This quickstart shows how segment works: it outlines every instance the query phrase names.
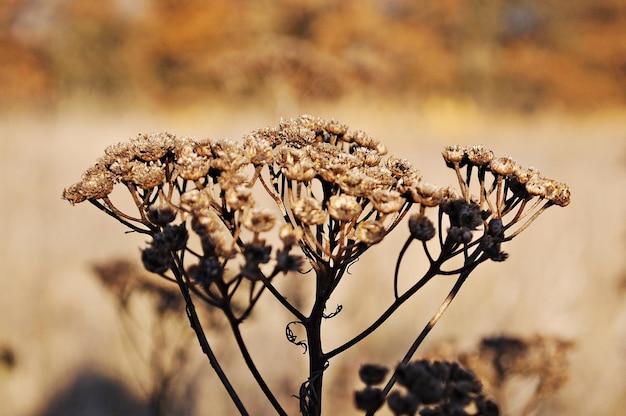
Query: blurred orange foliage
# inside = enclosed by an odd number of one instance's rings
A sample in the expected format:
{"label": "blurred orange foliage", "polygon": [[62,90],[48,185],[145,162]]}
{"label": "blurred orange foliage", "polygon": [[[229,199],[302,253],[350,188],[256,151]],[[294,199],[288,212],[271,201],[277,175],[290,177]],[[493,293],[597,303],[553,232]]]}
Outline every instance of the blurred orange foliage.
{"label": "blurred orange foliage", "polygon": [[144,98],[168,106],[224,99],[235,102],[272,96],[287,89],[296,100],[335,100],[345,96],[424,99],[434,95],[468,99],[489,107],[517,110],[536,110],[550,105],[578,111],[626,105],[626,4],[619,0],[595,2],[571,0],[565,8],[558,0],[500,0],[492,2],[381,0],[276,0],[210,0],[142,0],[131,5],[115,0],[106,0],[95,3],[82,0],[59,0],[52,2],[13,0],[0,5],[0,56],[4,57],[0,72],[0,108],[17,105],[46,104],[78,92],[100,100]]}

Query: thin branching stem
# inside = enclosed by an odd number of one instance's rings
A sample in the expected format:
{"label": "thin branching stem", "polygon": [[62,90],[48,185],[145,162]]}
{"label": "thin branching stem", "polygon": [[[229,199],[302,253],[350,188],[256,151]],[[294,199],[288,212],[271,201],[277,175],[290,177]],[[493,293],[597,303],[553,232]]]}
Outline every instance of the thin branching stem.
{"label": "thin branching stem", "polygon": [[197,313],[187,285],[186,285],[181,272],[182,267],[182,263],[176,255],[172,253],[172,258],[174,265],[171,269],[176,278],[179,288],[185,302],[187,315],[191,326],[195,333],[203,351],[208,358],[210,363],[234,404],[237,409],[242,416],[250,415],[224,372],[207,339]]}

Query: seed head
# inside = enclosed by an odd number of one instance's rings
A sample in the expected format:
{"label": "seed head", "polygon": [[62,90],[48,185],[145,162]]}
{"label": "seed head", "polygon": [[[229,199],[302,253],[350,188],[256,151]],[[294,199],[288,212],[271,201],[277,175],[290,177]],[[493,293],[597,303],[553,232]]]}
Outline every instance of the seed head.
{"label": "seed head", "polygon": [[245,151],[245,155],[250,162],[251,163],[257,166],[271,164],[273,159],[273,150],[271,142],[263,138],[252,135],[248,135],[244,137],[243,144]]}
{"label": "seed head", "polygon": [[115,179],[113,174],[107,170],[103,164],[96,164],[88,169],[82,176],[82,180],[79,185],[75,190],[87,199],[100,199],[109,195],[113,189]]}
{"label": "seed head", "polygon": [[296,201],[294,204],[292,209],[295,216],[306,225],[318,225],[323,223],[326,219],[326,212],[323,210],[322,205],[318,200],[312,197],[306,197]]}
{"label": "seed head", "polygon": [[275,218],[272,212],[266,209],[253,208],[249,208],[244,212],[243,223],[244,227],[251,231],[255,233],[266,232],[272,229],[275,223]]}
{"label": "seed head", "polygon": [[254,200],[252,196],[252,191],[248,186],[240,185],[233,188],[227,190],[225,196],[225,200],[227,204],[231,209],[235,210],[239,210],[245,207],[254,205]]}
{"label": "seed head", "polygon": [[500,175],[507,176],[513,175],[519,169],[519,165],[514,160],[509,157],[502,157],[491,160],[489,167],[493,172]]}
{"label": "seed head", "polygon": [[301,271],[304,264],[304,260],[301,256],[289,254],[289,249],[285,249],[283,250],[279,250],[276,255],[277,269],[281,271],[285,274],[291,271]]}
{"label": "seed head", "polygon": [[193,189],[182,194],[180,198],[180,208],[184,211],[188,212],[199,211],[209,207],[211,203],[211,197],[206,191],[202,191],[197,189]]}
{"label": "seed head", "polygon": [[389,370],[385,367],[380,365],[372,364],[365,364],[360,367],[359,372],[359,377],[366,385],[371,386],[381,384]]}
{"label": "seed head", "polygon": [[384,395],[381,389],[372,387],[366,387],[365,389],[361,390],[355,392],[355,404],[358,409],[369,413],[373,413],[377,411],[384,403]]}
{"label": "seed head", "polygon": [[466,150],[464,146],[456,145],[452,145],[444,148],[442,154],[445,161],[450,164],[458,163],[462,162],[466,154]]}
{"label": "seed head", "polygon": [[373,190],[370,195],[370,199],[375,209],[382,214],[386,214],[398,212],[406,202],[406,199],[402,197],[398,191],[382,189],[378,188]]}
{"label": "seed head", "polygon": [[150,272],[159,274],[164,273],[169,270],[170,264],[170,260],[169,253],[162,248],[157,246],[150,246],[143,250],[141,256],[142,262],[145,268]]}
{"label": "seed head", "polygon": [[479,166],[483,166],[489,164],[494,157],[493,150],[487,149],[480,145],[476,146],[472,146],[467,149],[467,155],[470,162],[475,165]]}
{"label": "seed head", "polygon": [[165,156],[168,152],[174,148],[175,136],[166,132],[160,133],[140,134],[130,142],[136,157],[145,162],[155,161]]}
{"label": "seed head", "polygon": [[566,184],[553,181],[551,181],[547,189],[546,197],[555,204],[562,207],[569,205],[570,201],[571,194],[569,188]]}
{"label": "seed head", "polygon": [[362,211],[362,207],[354,196],[342,194],[340,195],[334,195],[329,198],[328,209],[330,216],[339,221],[350,221],[356,219]]}
{"label": "seed head", "polygon": [[386,230],[383,224],[378,221],[371,221],[363,221],[359,223],[356,229],[356,235],[357,239],[366,244],[371,245],[375,244],[379,242],[383,239],[386,234]]}
{"label": "seed head", "polygon": [[416,239],[422,241],[427,241],[433,238],[436,231],[434,225],[430,219],[422,214],[418,213],[411,216],[408,223],[411,236]]}
{"label": "seed head", "polygon": [[546,197],[547,185],[546,181],[541,175],[537,174],[531,177],[525,185],[526,190],[529,195],[535,196]]}
{"label": "seed head", "polygon": [[208,159],[195,153],[194,146],[190,145],[182,147],[176,161],[180,176],[184,179],[194,181],[206,176],[208,173],[210,167],[210,163]]}
{"label": "seed head", "polygon": [[335,120],[330,120],[325,123],[324,128],[326,131],[337,136],[341,136],[345,135],[348,130],[347,126]]}
{"label": "seed head", "polygon": [[162,166],[154,165],[138,164],[133,170],[133,176],[132,181],[141,188],[147,190],[151,189],[160,185],[165,182],[165,172]]}
{"label": "seed head", "polygon": [[283,243],[286,247],[290,247],[299,243],[303,237],[304,234],[302,229],[299,227],[294,227],[290,224],[285,224],[281,226],[279,232],[279,236]]}
{"label": "seed head", "polygon": [[160,226],[164,226],[168,224],[173,221],[176,217],[177,213],[177,209],[171,205],[167,204],[168,205],[154,205],[149,208],[147,212],[147,216],[149,221],[156,225]]}

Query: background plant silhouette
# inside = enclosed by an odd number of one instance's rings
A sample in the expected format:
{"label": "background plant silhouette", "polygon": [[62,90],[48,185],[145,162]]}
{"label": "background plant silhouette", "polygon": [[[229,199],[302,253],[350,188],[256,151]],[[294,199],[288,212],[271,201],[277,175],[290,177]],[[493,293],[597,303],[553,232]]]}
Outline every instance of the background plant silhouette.
{"label": "background plant silhouette", "polygon": [[[385,146],[362,131],[352,130],[340,123],[306,115],[282,121],[277,128],[263,128],[246,135],[240,143],[229,140],[201,140],[164,133],[146,134],[105,149],[105,154],[84,173],[81,181],[65,189],[62,196],[72,204],[88,201],[132,230],[151,237],[141,256],[145,268],[178,286],[186,307],[187,316],[203,350],[241,415],[249,412],[214,353],[208,338],[212,330],[200,321],[194,302],[203,302],[222,312],[251,375],[278,414],[287,414],[256,365],[241,329],[264,293],[269,292],[293,318],[286,326],[287,341],[303,347],[308,356],[308,372],[299,388],[294,388],[303,415],[321,415],[324,373],[333,358],[365,339],[397,312],[402,305],[437,275],[459,276],[442,305],[410,345],[396,370],[378,394],[383,401],[397,381],[406,382],[402,375],[416,351],[476,267],[487,260],[502,261],[508,257],[501,247],[524,231],[547,207],[569,205],[571,193],[566,185],[543,176],[535,169],[522,167],[509,157],[496,157],[492,151],[481,146],[449,146],[442,151],[446,165],[454,171],[459,188],[439,187],[427,182],[409,161],[388,155]],[[348,272],[348,268],[372,246],[379,243],[407,217],[409,234],[390,273],[393,290],[388,307],[368,326],[329,351],[324,345],[321,333],[326,321],[341,311],[341,306],[329,312],[327,302]],[[316,282],[307,302],[296,306],[276,286],[277,279],[291,279],[296,272]],[[428,266],[423,276],[410,276],[408,287],[399,277],[400,267],[409,252],[423,257]],[[117,199],[116,187],[126,189],[132,201],[130,212]],[[293,327],[303,326],[306,338],[296,337]],[[263,202],[262,192],[276,203],[274,209]],[[371,414],[377,409],[358,405],[359,407]]]}

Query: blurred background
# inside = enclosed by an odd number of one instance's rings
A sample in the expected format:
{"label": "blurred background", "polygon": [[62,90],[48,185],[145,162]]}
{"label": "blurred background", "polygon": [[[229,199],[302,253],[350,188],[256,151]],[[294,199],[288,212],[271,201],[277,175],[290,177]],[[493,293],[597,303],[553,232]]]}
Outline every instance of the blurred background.
{"label": "blurred background", "polygon": [[[123,227],[85,204],[73,208],[59,198],[64,187],[71,186],[108,145],[144,132],[167,130],[178,135],[236,139],[250,131],[305,113],[336,119],[382,140],[391,152],[413,161],[427,179],[442,186],[455,183],[439,154],[447,144],[483,144],[572,187],[572,205],[552,208],[507,248],[511,259],[478,270],[425,345],[424,353],[455,358],[479,356],[484,337],[519,338],[546,363],[558,362],[559,379],[547,390],[548,375],[528,369],[495,387],[507,414],[621,414],[626,403],[626,268],[625,253],[626,125],[626,3],[621,0],[551,0],[443,1],[379,0],[182,0],[1,0],[0,5],[0,143],[2,167],[0,210],[5,238],[0,243],[0,403],[9,415],[230,414],[234,411],[201,355],[181,313],[164,316],[154,292],[140,291],[131,305],[121,305],[102,276],[137,276],[138,248],[146,244],[142,237],[124,233]],[[359,387],[357,371],[362,362],[378,362],[393,367],[412,339],[400,336],[426,323],[453,282],[437,282],[369,342],[330,364],[327,414],[352,414],[352,392]],[[405,235],[402,230],[359,262],[337,300],[345,310],[328,324],[329,349],[365,326],[391,301],[389,253],[397,253]],[[281,339],[290,316],[278,315],[269,321],[251,319],[248,335],[256,358],[291,413],[298,413],[294,398],[304,373],[275,371],[288,355],[298,370],[306,364],[300,350]],[[234,371],[233,378],[257,414],[273,414],[245,373]],[[222,358],[237,368],[238,355],[220,335],[213,339]]]}

